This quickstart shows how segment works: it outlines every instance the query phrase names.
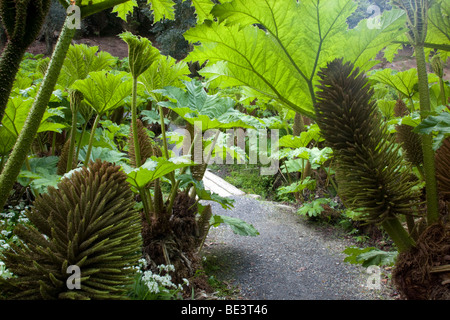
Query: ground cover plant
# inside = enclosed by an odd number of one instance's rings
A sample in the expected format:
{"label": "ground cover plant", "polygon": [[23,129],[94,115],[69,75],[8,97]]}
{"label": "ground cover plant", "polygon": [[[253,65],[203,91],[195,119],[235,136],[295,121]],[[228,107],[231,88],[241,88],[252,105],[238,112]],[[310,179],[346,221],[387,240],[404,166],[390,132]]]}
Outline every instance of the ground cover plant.
{"label": "ground cover plant", "polygon": [[[209,164],[226,165],[231,158],[239,178],[239,167],[252,168],[255,156],[265,168],[272,159],[279,165],[272,175],[260,179],[276,200],[297,204],[299,215],[357,226],[374,225],[388,235],[396,252],[350,248],[348,261],[356,263],[395,264],[393,280],[405,299],[449,299],[449,185],[450,149],[449,82],[445,78],[450,36],[450,5],[444,0],[391,1],[381,15],[354,22],[362,7],[352,0],[327,1],[255,0],[203,1],[181,1],[195,11],[196,21],[183,35],[191,51],[182,61],[162,54],[150,40],[127,31],[117,35],[128,47],[128,56],[122,60],[93,46],[70,45],[76,31],[70,27],[74,16],[68,15],[51,58],[29,55],[24,52],[39,32],[51,1],[3,1],[0,13],[8,39],[0,61],[1,86],[0,99],[0,198],[2,239],[0,257],[2,298],[38,298],[102,299],[106,298],[173,299],[189,291],[201,262],[200,253],[210,228],[226,223],[239,236],[258,236],[258,230],[240,219],[216,215],[205,201],[216,201],[226,208],[233,208],[233,202],[206,190],[201,180]],[[124,0],[97,0],[88,3],[77,1],[81,20],[107,8],[126,21],[138,3]],[[403,48],[412,48],[417,67],[402,71],[380,67],[378,58],[391,63]],[[175,18],[175,1],[148,0],[155,22]],[[68,266],[80,266],[83,292],[67,290]],[[24,19],[37,4],[43,10],[31,19]],[[115,184],[123,191],[115,195],[108,185]],[[203,66],[193,74],[191,65]],[[24,267],[20,261],[35,261]],[[64,9],[72,4],[61,0]]]}

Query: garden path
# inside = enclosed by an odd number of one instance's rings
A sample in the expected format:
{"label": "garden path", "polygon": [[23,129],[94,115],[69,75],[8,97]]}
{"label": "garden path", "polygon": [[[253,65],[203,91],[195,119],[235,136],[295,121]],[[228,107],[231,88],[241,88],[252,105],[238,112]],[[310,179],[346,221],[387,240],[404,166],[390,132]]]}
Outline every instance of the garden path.
{"label": "garden path", "polygon": [[[236,235],[225,224],[211,229],[203,250],[207,258],[218,266],[217,277],[239,287],[243,299],[264,300],[357,300],[392,299],[392,287],[381,277],[375,281],[380,285],[380,289],[371,289],[368,284],[370,275],[359,265],[353,265],[343,261],[346,256],[341,252],[353,243],[341,233],[333,228],[319,227],[305,218],[297,215],[292,207],[257,199],[240,191],[240,195],[232,194],[226,195],[234,200],[234,208],[229,210],[223,209],[218,203],[211,203],[213,214],[226,215],[242,219],[252,224],[261,234],[253,238]],[[204,180],[206,188],[214,188],[212,181],[226,189],[227,184],[220,178],[209,172],[209,179]],[[230,193],[236,193],[237,189],[231,186]]]}

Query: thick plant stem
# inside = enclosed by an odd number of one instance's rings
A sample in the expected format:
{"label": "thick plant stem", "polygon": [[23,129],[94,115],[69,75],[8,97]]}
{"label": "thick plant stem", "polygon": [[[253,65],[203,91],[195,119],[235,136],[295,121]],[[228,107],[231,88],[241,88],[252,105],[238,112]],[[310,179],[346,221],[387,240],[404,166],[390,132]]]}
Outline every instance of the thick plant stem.
{"label": "thick plant stem", "polygon": [[[137,77],[133,77],[132,96],[132,103],[131,107],[132,115],[132,122],[133,140],[135,155],[135,159],[136,167],[140,167],[142,165],[141,158],[139,140],[138,136],[137,121]],[[150,213],[155,211],[153,203],[150,192],[144,188],[141,188],[138,190],[141,197],[144,207],[144,214],[146,219],[150,224]]]}
{"label": "thick plant stem", "polygon": [[142,163],[141,164],[141,159],[139,141],[138,137],[137,120],[137,77],[133,77],[132,96],[132,103],[131,107],[132,115],[132,120],[133,140],[134,146],[136,167],[140,167]]}
{"label": "thick plant stem", "polygon": [[389,235],[396,245],[400,253],[401,252],[405,252],[415,246],[415,241],[411,237],[408,232],[404,229],[400,222],[397,218],[391,218],[393,219],[388,219],[383,222],[382,226]]}
{"label": "thick plant stem", "polygon": [[[439,219],[439,207],[438,200],[437,183],[435,171],[435,155],[432,147],[433,141],[432,135],[423,135],[422,138],[423,160],[423,170],[425,175],[426,187],[427,213],[427,221],[428,225],[437,222]],[[430,105],[430,100],[428,84],[428,79],[424,49],[424,46],[420,44],[416,44],[414,47],[416,58],[419,84],[420,106],[422,121],[426,118],[431,110]]]}
{"label": "thick plant stem", "polygon": [[72,170],[73,166],[73,158],[75,151],[75,141],[77,126],[77,118],[78,104],[76,103],[75,102],[72,108],[72,121],[70,137],[70,143],[67,162],[66,172],[68,172]]}
{"label": "thick plant stem", "polygon": [[[167,142],[165,126],[163,109],[162,108],[161,106],[158,106],[159,116],[160,114],[161,129],[161,133],[163,144],[163,156],[167,159],[169,159],[168,145]],[[175,185],[175,173],[173,172],[172,171],[169,175],[172,185]]]}
{"label": "thick plant stem", "polygon": [[[170,194],[169,199],[169,203],[166,211],[169,215],[171,213],[176,195],[178,190],[179,185],[181,180],[177,180],[174,185],[172,185],[171,193]],[[196,133],[189,149],[189,153],[190,155],[195,145],[201,141],[202,141],[202,134],[200,134]],[[186,167],[182,168],[180,174],[182,175],[186,169]]]}
{"label": "thick plant stem", "polygon": [[84,161],[84,165],[87,167],[89,163],[91,151],[92,151],[93,140],[95,135],[96,129],[98,125],[101,116],[102,115],[98,114],[95,119],[93,126],[91,129],[91,133],[88,145],[88,150],[87,148],[86,156]]}
{"label": "thick plant stem", "polygon": [[164,156],[167,160],[169,158],[168,147],[166,136],[165,124],[164,119],[164,115],[163,110],[161,106],[158,106],[160,116],[161,128],[161,133],[163,142],[164,152]]}
{"label": "thick plant stem", "polygon": [[8,41],[0,59],[0,123],[1,123],[13,85],[14,81],[24,54],[27,48],[31,45],[38,35],[40,31],[50,7],[50,0],[2,0],[0,3],[0,17],[3,23],[3,27],[8,35]]}
{"label": "thick plant stem", "polygon": [[47,71],[25,123],[11,154],[0,177],[0,208],[3,208],[8,198],[10,192],[19,174],[21,167],[27,156],[44,114],[56,83],[67,52],[76,30],[68,28],[66,23],[61,32],[59,39],[57,43]]}

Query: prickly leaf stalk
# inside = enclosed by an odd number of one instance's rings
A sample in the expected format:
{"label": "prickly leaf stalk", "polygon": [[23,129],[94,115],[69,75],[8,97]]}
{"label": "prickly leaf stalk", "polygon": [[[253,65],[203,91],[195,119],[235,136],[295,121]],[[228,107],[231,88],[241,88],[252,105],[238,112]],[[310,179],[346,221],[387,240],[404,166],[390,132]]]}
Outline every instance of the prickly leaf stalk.
{"label": "prickly leaf stalk", "polygon": [[[428,84],[428,78],[424,46],[427,35],[428,23],[428,12],[432,2],[431,0],[397,0],[392,3],[406,12],[407,21],[406,24],[408,28],[407,36],[414,49],[417,65],[418,81],[418,85],[420,100],[420,105],[421,119],[424,120],[429,114],[431,110],[429,89]],[[429,134],[422,136],[423,162],[424,173],[426,184],[427,216],[427,224],[430,225],[439,221],[438,197],[435,164],[435,157],[432,145],[432,141],[433,137]]]}
{"label": "prickly leaf stalk", "polygon": [[0,14],[8,39],[6,46],[0,58],[0,123],[4,115],[10,93],[23,56],[27,48],[31,45],[38,35],[50,7],[51,0],[2,0],[0,3]]}

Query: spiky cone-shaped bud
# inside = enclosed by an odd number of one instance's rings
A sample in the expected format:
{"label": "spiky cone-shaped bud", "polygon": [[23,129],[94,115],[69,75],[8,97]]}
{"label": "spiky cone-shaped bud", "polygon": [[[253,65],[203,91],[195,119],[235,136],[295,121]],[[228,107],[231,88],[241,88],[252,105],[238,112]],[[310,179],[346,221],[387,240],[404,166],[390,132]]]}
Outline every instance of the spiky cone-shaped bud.
{"label": "spiky cone-shaped bud", "polygon": [[[146,130],[145,126],[140,119],[136,120],[138,135],[138,140],[140,151],[141,163],[145,163],[146,160],[154,155],[154,150],[152,141]],[[129,136],[129,154],[130,162],[133,167],[136,167],[136,160],[134,143],[133,134],[133,129],[131,128]]]}
{"label": "spiky cone-shaped bud", "polygon": [[400,98],[399,98],[396,103],[395,107],[394,108],[394,115],[397,117],[402,117],[406,116],[410,114],[410,112],[405,102]]}
{"label": "spiky cone-shaped bud", "polygon": [[396,219],[399,214],[409,215],[418,200],[418,195],[412,191],[413,182],[409,180],[409,170],[401,171],[404,162],[398,152],[400,147],[390,138],[386,125],[382,120],[375,103],[371,98],[373,93],[364,74],[359,74],[359,70],[350,63],[343,64],[342,59],[336,59],[319,71],[320,83],[315,107],[316,113],[316,119],[326,143],[332,148],[338,166],[336,172],[340,195],[346,199],[346,204],[354,208],[364,208],[365,220],[369,223],[381,224],[389,219]]}
{"label": "spiky cone-shaped bud", "polygon": [[435,55],[431,60],[431,62],[430,64],[433,71],[439,78],[442,78],[444,75],[444,70],[445,64],[444,62],[439,55]]}
{"label": "spiky cone-shaped bud", "polygon": [[[69,177],[63,178],[57,188],[49,187],[47,193],[39,196],[36,200],[32,209],[27,212],[31,225],[19,225],[14,231],[21,241],[17,244],[12,244],[10,249],[3,252],[2,260],[15,277],[0,282],[1,291],[8,299],[123,299],[127,290],[126,286],[132,283],[134,275],[133,266],[137,266],[142,242],[140,217],[134,208],[133,194],[126,180],[127,176],[121,171],[119,166],[98,160],[75,172]],[[70,266],[79,267],[79,289],[69,285],[76,285],[76,281],[71,278]]]}
{"label": "spiky cone-shaped bud", "polygon": [[[413,131],[414,127],[404,124],[394,126],[396,129],[396,134],[397,142],[401,144],[402,148],[405,152],[405,157],[409,162],[418,167],[422,166],[423,162],[423,156],[422,141],[421,136]],[[396,105],[394,109],[394,113],[396,117],[402,117],[406,116],[410,113],[405,103],[402,99],[398,99]]]}
{"label": "spiky cone-shaped bud", "polygon": [[212,212],[211,207],[212,206],[208,205],[204,207],[202,212],[200,212],[199,217],[197,222],[198,228],[197,246],[198,244],[199,246],[203,242],[207,235],[210,227],[210,220],[212,216]]}
{"label": "spiky cone-shaped bud", "polygon": [[[203,163],[203,142],[201,139],[199,143],[202,147],[202,150],[201,155],[202,159],[202,163],[190,167],[190,170],[194,179],[198,180],[196,181],[200,181],[202,180],[207,167],[207,163]],[[189,123],[188,122],[186,127],[191,137],[195,137],[194,126],[193,126]],[[192,152],[191,159],[192,161],[196,161],[194,152]]]}
{"label": "spiky cone-shaped bud", "polygon": [[446,138],[443,143],[441,147],[437,151],[435,157],[436,170],[436,174],[438,185],[438,190],[441,195],[446,201],[450,201],[450,138]]}
{"label": "spiky cone-shaped bud", "polygon": [[70,107],[72,111],[73,112],[77,112],[82,100],[84,99],[82,92],[81,92],[77,90],[71,90],[70,95]]}
{"label": "spiky cone-shaped bud", "polygon": [[[67,163],[69,155],[69,149],[71,145],[71,138],[69,138],[64,145],[61,151],[61,153],[57,166],[57,174],[59,175],[63,175],[66,173]],[[74,169],[77,167],[77,163],[76,158],[74,153],[72,159],[72,169]]]}
{"label": "spiky cone-shaped bud", "polygon": [[403,149],[405,153],[405,158],[411,163],[417,167],[423,166],[423,156],[422,141],[421,136],[413,131],[414,127],[407,125],[402,124],[396,126],[396,131],[397,141],[401,144]]}

